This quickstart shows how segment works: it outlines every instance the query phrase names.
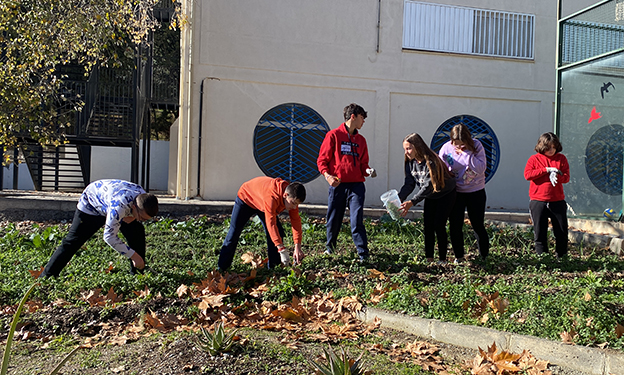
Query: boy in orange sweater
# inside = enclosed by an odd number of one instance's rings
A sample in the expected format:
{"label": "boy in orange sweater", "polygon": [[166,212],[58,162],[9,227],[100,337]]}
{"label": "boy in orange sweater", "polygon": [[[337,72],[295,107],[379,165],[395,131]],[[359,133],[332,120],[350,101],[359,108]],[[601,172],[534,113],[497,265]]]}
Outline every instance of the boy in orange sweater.
{"label": "boy in orange sweater", "polygon": [[289,252],[283,244],[285,233],[277,216],[286,209],[290,217],[295,250],[293,254],[295,264],[300,263],[304,256],[301,247],[302,232],[301,221],[298,210],[298,205],[306,199],[306,189],[301,183],[295,182],[290,183],[279,178],[258,177],[244,183],[239,190],[233,208],[229,230],[221,249],[218,264],[219,270],[225,271],[231,266],[241,232],[251,217],[257,214],[265,229],[268,249],[268,269],[274,268],[279,264],[289,265],[290,257]]}

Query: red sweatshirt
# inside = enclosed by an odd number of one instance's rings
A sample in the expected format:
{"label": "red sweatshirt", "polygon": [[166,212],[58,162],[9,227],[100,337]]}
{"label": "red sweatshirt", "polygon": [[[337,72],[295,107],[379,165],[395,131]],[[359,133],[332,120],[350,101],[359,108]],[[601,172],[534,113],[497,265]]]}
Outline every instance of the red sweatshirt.
{"label": "red sweatshirt", "polygon": [[339,127],[328,132],[325,137],[320,149],[317,164],[319,170],[321,174],[328,173],[339,178],[343,183],[358,182],[364,182],[367,175],[366,171],[369,167],[369,158],[366,139],[356,131],[353,135],[350,135],[344,122]]}
{"label": "red sweatshirt", "polygon": [[[278,214],[285,210],[284,194],[289,182],[285,181],[280,178],[272,178],[263,176],[255,178],[244,183],[238,191],[238,197],[245,203],[251,207],[265,213],[265,217],[267,229],[274,244],[278,247],[283,244],[283,240],[280,235],[277,226]],[[288,212],[290,217],[294,244],[301,244],[302,236],[302,227],[298,209],[293,209]]]}
{"label": "red sweatshirt", "polygon": [[[531,156],[528,160],[525,168],[524,175],[525,179],[530,181],[529,196],[531,200],[550,202],[560,201],[565,199],[563,184],[570,182],[570,176],[569,165],[567,159],[563,154],[557,153],[551,157],[538,153]],[[546,167],[553,167],[559,169],[564,175],[557,175],[558,180],[554,188],[550,181],[548,172],[546,172]]]}

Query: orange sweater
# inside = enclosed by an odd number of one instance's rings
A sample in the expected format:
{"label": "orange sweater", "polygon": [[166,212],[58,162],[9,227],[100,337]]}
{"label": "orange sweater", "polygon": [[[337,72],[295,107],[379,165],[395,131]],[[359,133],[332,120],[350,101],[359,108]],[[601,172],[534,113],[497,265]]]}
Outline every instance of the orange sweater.
{"label": "orange sweater", "polygon": [[[277,246],[283,245],[283,240],[280,235],[277,226],[278,215],[285,210],[284,194],[289,182],[285,181],[280,178],[258,177],[244,183],[238,191],[238,197],[245,203],[251,207],[260,211],[264,211],[267,229],[274,244]],[[301,244],[302,236],[302,227],[298,209],[293,209],[288,212],[290,217],[294,244]]]}

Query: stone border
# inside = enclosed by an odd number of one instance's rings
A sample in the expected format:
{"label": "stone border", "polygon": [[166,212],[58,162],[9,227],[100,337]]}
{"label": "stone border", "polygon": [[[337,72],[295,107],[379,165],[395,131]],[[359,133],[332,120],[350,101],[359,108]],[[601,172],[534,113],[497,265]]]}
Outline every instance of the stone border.
{"label": "stone border", "polygon": [[464,325],[432,319],[426,319],[408,315],[388,312],[375,308],[365,307],[359,314],[358,318],[364,322],[370,323],[376,318],[380,318],[382,327],[390,328],[440,342],[471,349],[486,348],[495,342],[498,349],[517,353],[521,353],[525,349],[530,348],[531,353],[538,358],[559,366],[593,375],[600,375],[621,374],[624,367],[624,354],[610,350],[566,344],[536,337],[504,332],[482,327]]}

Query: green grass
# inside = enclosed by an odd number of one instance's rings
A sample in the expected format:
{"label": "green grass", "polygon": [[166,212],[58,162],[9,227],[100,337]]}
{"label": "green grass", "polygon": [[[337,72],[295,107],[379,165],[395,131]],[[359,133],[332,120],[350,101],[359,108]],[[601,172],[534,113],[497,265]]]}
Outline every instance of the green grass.
{"label": "green grass", "polygon": [[[474,264],[442,267],[427,264],[424,260],[422,221],[366,220],[371,256],[370,265],[359,265],[348,225],[343,225],[336,253],[331,256],[324,255],[325,227],[322,220],[303,215],[305,257],[299,275],[286,268],[258,271],[258,277],[269,281],[270,290],[263,297],[280,303],[318,290],[333,293],[337,297],[357,295],[365,301],[371,296],[380,280],[368,277],[368,268],[375,268],[388,277],[382,284],[396,283],[397,288],[387,293],[377,307],[418,316],[486,327],[558,340],[561,332],[573,330],[578,333],[576,343],[584,345],[607,344],[610,348],[624,349],[624,339],[616,337],[615,326],[624,323],[624,260],[604,249],[571,247],[569,259],[559,262],[552,255],[538,256],[533,251],[533,233],[529,229],[488,227],[492,248],[487,264],[476,260],[476,242],[469,227],[465,228],[466,250]],[[129,263],[103,242],[100,232],[83,247],[57,279],[44,280],[31,296],[47,304],[61,297],[73,304],[84,304],[79,298],[82,292],[96,288],[107,291],[110,287],[127,298],[136,298],[133,292],[148,288],[152,294],[173,297],[180,284],[190,285],[201,280],[216,267],[218,250],[227,232],[229,221],[215,222],[206,216],[180,221],[164,219],[146,224],[148,248],[147,262],[149,269],[141,276],[128,275]],[[68,224],[46,227],[37,225],[19,230],[12,224],[0,229],[0,306],[15,304],[33,281],[29,272],[44,265],[68,229]],[[242,236],[237,255],[249,251],[266,257],[266,242],[262,225],[250,221]],[[497,313],[490,307],[480,310],[478,292],[489,294],[496,292],[510,303],[506,310]],[[236,256],[231,272],[248,272],[251,268]],[[247,296],[236,294],[228,298],[230,303],[243,303]],[[286,244],[292,248],[291,237],[287,236]],[[331,273],[349,275],[334,278]],[[291,231],[285,222],[286,234]],[[114,268],[108,272],[110,262]]]}

